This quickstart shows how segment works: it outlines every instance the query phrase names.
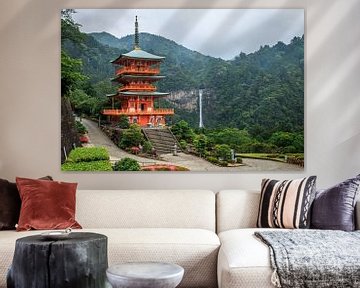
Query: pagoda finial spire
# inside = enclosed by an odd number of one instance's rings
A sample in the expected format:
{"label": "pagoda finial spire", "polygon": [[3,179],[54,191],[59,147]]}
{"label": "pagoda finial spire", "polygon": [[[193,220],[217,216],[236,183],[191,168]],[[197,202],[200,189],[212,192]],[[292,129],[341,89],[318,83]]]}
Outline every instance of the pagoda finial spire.
{"label": "pagoda finial spire", "polygon": [[139,42],[139,37],[138,24],[137,17],[136,15],[135,22],[135,36],[134,49],[140,49]]}

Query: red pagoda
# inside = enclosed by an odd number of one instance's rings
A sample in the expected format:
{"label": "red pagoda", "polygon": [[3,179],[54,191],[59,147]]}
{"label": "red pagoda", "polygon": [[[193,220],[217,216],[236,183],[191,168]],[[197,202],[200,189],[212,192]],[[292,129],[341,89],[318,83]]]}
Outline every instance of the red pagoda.
{"label": "red pagoda", "polygon": [[111,97],[112,109],[104,109],[103,114],[109,116],[111,122],[118,122],[120,115],[125,115],[129,118],[129,123],[136,123],[142,126],[152,127],[165,125],[165,115],[174,115],[174,109],[154,108],[154,100],[166,96],[170,93],[156,92],[157,88],[154,85],[155,82],[166,77],[160,75],[160,64],[165,57],[154,55],[142,50],[139,45],[139,37],[137,17],[136,15],[135,28],[135,37],[134,50],[120,56],[111,62],[116,66],[116,76],[111,80],[119,85],[117,93],[106,96]]}

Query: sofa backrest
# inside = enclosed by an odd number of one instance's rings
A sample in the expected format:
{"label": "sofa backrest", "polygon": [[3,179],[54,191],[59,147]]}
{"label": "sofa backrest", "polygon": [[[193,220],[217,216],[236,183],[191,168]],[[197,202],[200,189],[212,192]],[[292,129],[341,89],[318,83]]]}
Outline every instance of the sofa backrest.
{"label": "sofa backrest", "polygon": [[215,231],[215,193],[208,190],[78,190],[76,196],[76,220],[85,228],[200,228]]}
{"label": "sofa backrest", "polygon": [[[217,221],[217,233],[228,230],[243,228],[255,228],[256,226],[260,197],[260,191],[234,190],[224,190],[216,193]],[[356,230],[360,230],[360,200],[358,198],[355,209],[355,220]]]}
{"label": "sofa backrest", "polygon": [[242,228],[252,228],[256,227],[256,223],[259,204],[260,198],[260,191],[234,190],[222,190],[216,194],[217,220],[217,233],[228,230]]}

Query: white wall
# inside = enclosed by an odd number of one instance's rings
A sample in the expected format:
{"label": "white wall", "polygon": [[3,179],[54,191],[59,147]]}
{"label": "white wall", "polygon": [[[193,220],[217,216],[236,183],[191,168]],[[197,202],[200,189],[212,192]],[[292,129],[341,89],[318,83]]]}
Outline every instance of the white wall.
{"label": "white wall", "polygon": [[[81,189],[164,188],[207,188],[215,191],[227,188],[241,188],[258,189],[262,177],[289,178],[300,177],[313,174],[318,175],[318,187],[325,187],[337,181],[360,173],[360,0],[354,0],[247,0],[240,1],[222,0],[196,0],[147,1],[143,0],[119,1],[93,0],[81,1],[18,0],[1,2],[0,8],[0,178],[14,180],[15,176],[36,177],[51,174],[55,179],[78,182]],[[61,8],[130,8],[163,7],[161,3],[167,3],[165,8],[175,7],[180,8],[192,7],[211,8],[305,8],[305,61],[306,75],[305,104],[306,168],[303,174],[257,173],[69,173],[61,173],[60,168],[60,27],[59,13]]]}

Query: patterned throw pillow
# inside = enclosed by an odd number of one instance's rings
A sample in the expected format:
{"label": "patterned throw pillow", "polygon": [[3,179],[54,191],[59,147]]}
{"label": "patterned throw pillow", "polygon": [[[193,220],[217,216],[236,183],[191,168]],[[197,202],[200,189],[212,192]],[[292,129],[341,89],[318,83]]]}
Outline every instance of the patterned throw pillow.
{"label": "patterned throw pillow", "polygon": [[286,228],[290,229],[297,228],[308,228],[310,224],[310,207],[315,195],[315,190],[316,176],[311,176],[302,179],[286,180],[282,181],[267,179],[263,179],[261,187],[261,195],[257,223],[257,227],[270,228]]}

